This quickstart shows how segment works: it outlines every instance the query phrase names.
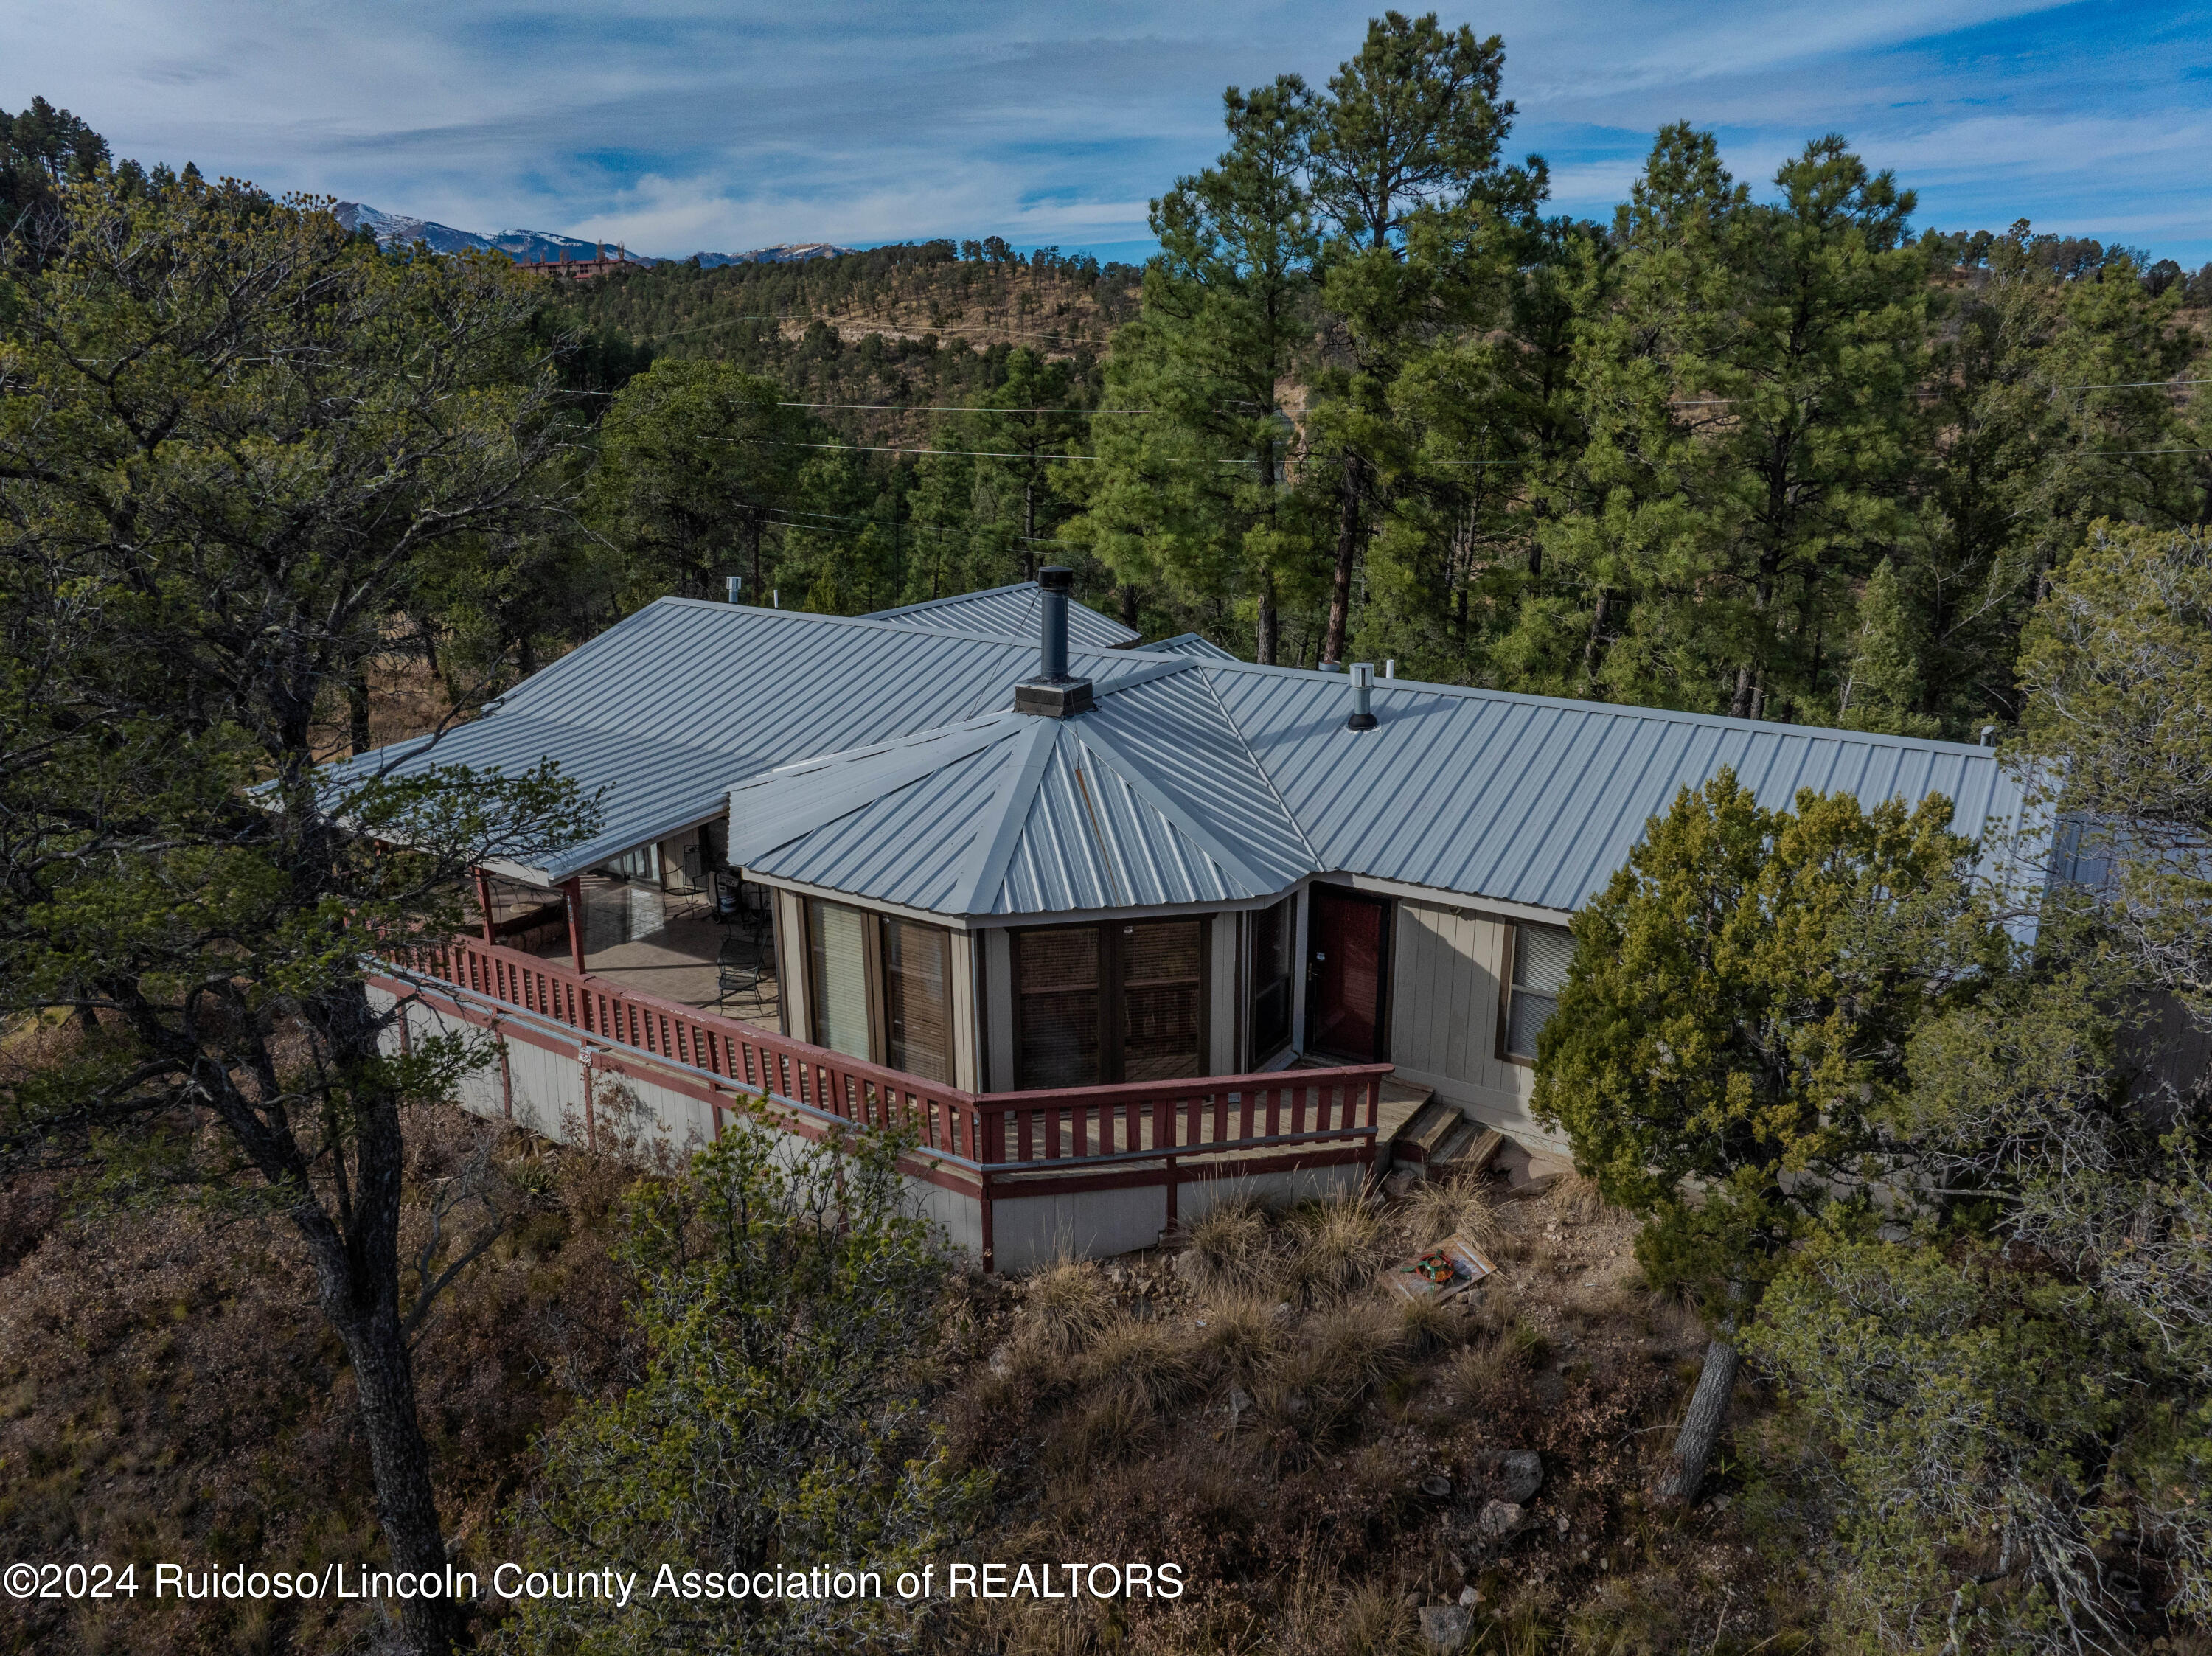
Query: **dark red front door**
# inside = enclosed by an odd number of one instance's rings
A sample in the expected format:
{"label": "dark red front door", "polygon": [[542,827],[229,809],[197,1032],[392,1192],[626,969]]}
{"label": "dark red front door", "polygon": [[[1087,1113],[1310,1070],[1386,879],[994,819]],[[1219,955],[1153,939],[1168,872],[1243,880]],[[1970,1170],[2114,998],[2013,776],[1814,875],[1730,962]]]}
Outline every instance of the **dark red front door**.
{"label": "dark red front door", "polygon": [[1384,965],[1387,955],[1388,904],[1336,888],[1319,885],[1310,888],[1308,1048],[1361,1062],[1380,1061],[1383,1056],[1384,1004]]}

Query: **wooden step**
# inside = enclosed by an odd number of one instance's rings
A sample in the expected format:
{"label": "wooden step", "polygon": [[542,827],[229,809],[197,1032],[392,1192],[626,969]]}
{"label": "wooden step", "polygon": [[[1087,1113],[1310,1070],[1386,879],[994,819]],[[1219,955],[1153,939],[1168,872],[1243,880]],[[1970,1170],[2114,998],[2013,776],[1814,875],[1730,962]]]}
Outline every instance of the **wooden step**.
{"label": "wooden step", "polygon": [[1468,1121],[1465,1131],[1443,1145],[1431,1160],[1431,1165],[1448,1168],[1454,1174],[1470,1177],[1486,1172],[1505,1143],[1504,1136],[1496,1130],[1484,1127],[1478,1122]]}
{"label": "wooden step", "polygon": [[1450,1137],[1465,1121],[1458,1108],[1432,1099],[1424,1104],[1392,1137],[1393,1160],[1428,1162],[1436,1149]]}

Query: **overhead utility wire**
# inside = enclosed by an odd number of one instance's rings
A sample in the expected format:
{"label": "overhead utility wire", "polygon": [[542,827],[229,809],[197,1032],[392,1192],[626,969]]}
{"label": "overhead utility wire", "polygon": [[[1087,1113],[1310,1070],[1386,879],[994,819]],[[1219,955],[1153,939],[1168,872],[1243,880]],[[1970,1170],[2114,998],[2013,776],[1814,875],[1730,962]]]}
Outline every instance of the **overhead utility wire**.
{"label": "overhead utility wire", "polygon": [[837,403],[781,402],[775,406],[795,409],[870,411],[912,411],[952,414],[1022,414],[1088,416],[1094,415],[1153,415],[1167,411],[1142,409],[1018,408],[1003,409],[983,406],[858,404]]}
{"label": "overhead utility wire", "polygon": [[[1096,343],[1087,333],[1071,334],[992,327],[969,329],[902,323],[894,319],[876,328],[880,333],[885,326],[894,332],[965,337],[974,335],[1008,336]],[[764,321],[776,323],[800,320],[794,317],[746,313],[658,335],[659,338],[679,337],[744,321]],[[820,320],[833,327],[836,325],[827,318],[809,318],[807,321]]]}

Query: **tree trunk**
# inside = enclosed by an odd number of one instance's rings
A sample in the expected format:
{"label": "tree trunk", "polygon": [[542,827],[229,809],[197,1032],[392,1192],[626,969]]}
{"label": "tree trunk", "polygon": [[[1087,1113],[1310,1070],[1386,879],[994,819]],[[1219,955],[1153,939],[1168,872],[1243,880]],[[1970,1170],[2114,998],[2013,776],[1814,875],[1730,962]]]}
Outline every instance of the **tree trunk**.
{"label": "tree trunk", "polygon": [[1708,1345],[1700,1375],[1671,1454],[1658,1479],[1656,1493],[1661,1501],[1688,1504],[1694,1501],[1709,1459],[1725,1421],[1741,1356],[1735,1347],[1725,1338],[1715,1338]]}
{"label": "tree trunk", "polygon": [[1139,622],[1139,596],[1136,585],[1129,581],[1121,585],[1121,618],[1124,625],[1133,630],[1137,629]]}
{"label": "tree trunk", "polygon": [[[419,1424],[410,1354],[395,1301],[362,1283],[374,1302],[354,1315],[355,1284],[342,1282],[324,1294],[325,1307],[349,1353],[371,1458],[379,1520],[395,1570],[434,1578],[442,1574],[448,1560],[431,1480],[429,1449]],[[398,1614],[407,1648],[419,1656],[447,1656],[463,1633],[464,1612],[459,1604],[441,1593],[401,1599]]]}
{"label": "tree trunk", "polygon": [[1740,664],[1736,681],[1729,711],[1730,718],[1749,718],[1752,703],[1752,669],[1748,664]]}
{"label": "tree trunk", "polygon": [[1262,571],[1259,585],[1255,644],[1255,660],[1260,664],[1275,664],[1279,650],[1280,616],[1271,573]]}
{"label": "tree trunk", "polygon": [[[379,1520],[395,1570],[441,1575],[448,1562],[432,1483],[430,1452],[418,1418],[408,1338],[400,1317],[398,1229],[403,1193],[404,1144],[398,1100],[386,1092],[360,1096],[356,1120],[351,1202],[337,1220],[313,1194],[295,1206],[291,1216],[307,1240],[316,1268],[318,1301],[350,1358],[371,1461]],[[440,1594],[402,1598],[398,1613],[407,1648],[416,1656],[447,1656],[464,1630],[462,1606]],[[325,1033],[336,1052],[366,1054],[376,1050],[379,1025],[360,990],[334,1007]]]}
{"label": "tree trunk", "polygon": [[351,754],[357,755],[367,753],[372,746],[369,717],[369,695],[365,664],[356,664],[347,682]]}
{"label": "tree trunk", "polygon": [[1339,663],[1342,658],[1348,626],[1349,594],[1358,538],[1361,460],[1352,454],[1346,460],[1329,610],[1320,655],[1322,663]]}
{"label": "tree trunk", "polygon": [[1607,589],[1600,588],[1596,596],[1589,639],[1586,644],[1584,665],[1586,681],[1594,685],[1604,652],[1605,630],[1609,610],[1609,593]]}

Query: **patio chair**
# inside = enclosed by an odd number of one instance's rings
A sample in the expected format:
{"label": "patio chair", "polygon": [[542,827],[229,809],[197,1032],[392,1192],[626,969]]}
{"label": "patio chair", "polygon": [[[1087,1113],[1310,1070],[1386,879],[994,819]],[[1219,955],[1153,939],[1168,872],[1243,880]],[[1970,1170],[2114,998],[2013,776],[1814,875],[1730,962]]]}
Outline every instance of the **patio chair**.
{"label": "patio chair", "polygon": [[726,938],[718,950],[718,1005],[734,994],[751,994],[758,991],[762,971],[758,951],[746,937],[734,936]]}

